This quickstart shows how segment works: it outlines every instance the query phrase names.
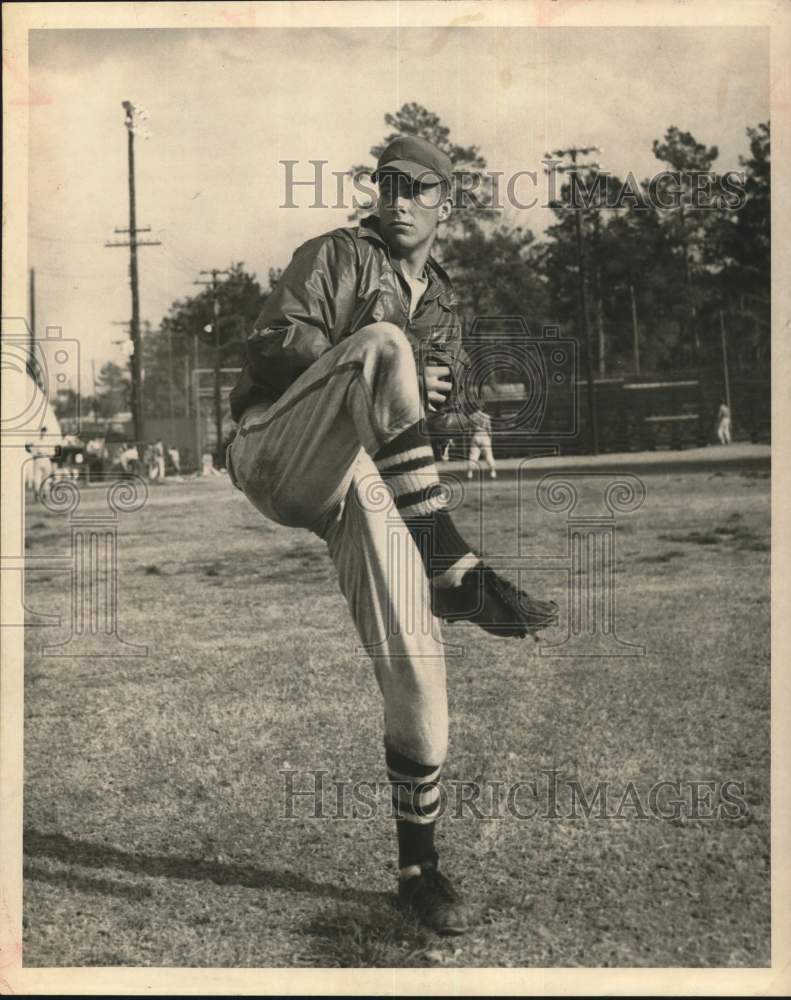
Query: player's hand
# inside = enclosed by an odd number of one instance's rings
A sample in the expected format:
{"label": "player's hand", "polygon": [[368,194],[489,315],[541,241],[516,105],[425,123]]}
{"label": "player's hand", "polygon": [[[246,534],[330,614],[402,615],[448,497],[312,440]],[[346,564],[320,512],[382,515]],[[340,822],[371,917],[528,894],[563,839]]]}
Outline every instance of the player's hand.
{"label": "player's hand", "polygon": [[424,383],[429,409],[434,411],[445,403],[453,387],[450,367],[443,365],[426,365],[424,369]]}

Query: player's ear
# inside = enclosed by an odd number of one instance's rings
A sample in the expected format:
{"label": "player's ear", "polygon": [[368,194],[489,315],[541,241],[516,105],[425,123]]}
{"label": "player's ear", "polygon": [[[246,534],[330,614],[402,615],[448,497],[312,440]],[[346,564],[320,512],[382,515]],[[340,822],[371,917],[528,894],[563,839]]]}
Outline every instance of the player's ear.
{"label": "player's ear", "polygon": [[453,208],[453,201],[450,192],[448,192],[439,207],[438,222],[446,222],[451,216]]}

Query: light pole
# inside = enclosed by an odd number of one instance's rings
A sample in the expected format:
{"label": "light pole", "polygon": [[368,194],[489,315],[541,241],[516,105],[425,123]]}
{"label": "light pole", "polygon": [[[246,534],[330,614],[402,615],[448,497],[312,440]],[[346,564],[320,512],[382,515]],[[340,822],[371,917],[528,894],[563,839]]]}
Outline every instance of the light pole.
{"label": "light pole", "polygon": [[175,420],[174,397],[174,383],[173,360],[172,335],[172,331],[169,326],[167,330],[168,344],[168,351],[169,363],[168,367],[169,383],[169,402],[170,430],[171,444],[175,437]]}
{"label": "light pole", "polygon": [[137,228],[136,223],[136,206],[134,140],[135,134],[141,134],[144,139],[150,137],[143,123],[148,117],[146,111],[127,100],[121,102],[125,112],[124,122],[128,133],[127,153],[128,159],[129,229],[116,228],[115,233],[129,233],[129,242],[106,242],[107,247],[130,247],[129,273],[132,304],[130,327],[132,350],[130,359],[131,377],[131,406],[135,438],[138,443],[142,442],[144,434],[142,398],[142,379],[141,372],[142,346],[140,330],[138,267],[137,250],[139,246],[161,245],[160,241],[138,240],[138,233],[150,231],[150,227]]}
{"label": "light pole", "polygon": [[142,351],[140,331],[136,212],[135,173],[134,161],[135,109],[131,102],[124,100],[125,120],[128,136],[129,233],[130,262],[129,267],[132,306],[131,319],[131,336],[133,347],[131,358],[131,402],[133,422],[136,442],[142,441],[144,432],[141,399],[141,357]]}
{"label": "light pole", "polygon": [[556,150],[551,154],[545,154],[548,162],[555,158],[562,160],[568,157],[571,163],[557,166],[560,173],[569,173],[571,177],[570,194],[571,209],[574,214],[574,221],[576,241],[578,281],[578,305],[581,329],[585,340],[588,421],[590,430],[590,447],[592,455],[597,455],[599,450],[598,429],[592,359],[593,351],[587,308],[581,220],[582,204],[575,206],[578,173],[582,169],[598,169],[598,164],[578,164],[577,159],[579,155],[586,156],[593,152],[601,152],[600,147],[573,147],[563,150]]}
{"label": "light pole", "polygon": [[725,401],[730,412],[731,406],[730,385],[727,346],[727,340],[725,323],[723,310],[719,309],[722,357],[724,381]]}
{"label": "light pole", "polygon": [[635,374],[640,376],[640,358],[639,335],[639,329],[637,317],[635,296],[634,291],[634,286],[630,282],[629,287],[631,303],[631,307],[633,331],[633,347]]}
{"label": "light pole", "polygon": [[222,462],[222,405],[221,382],[221,344],[219,332],[220,303],[218,294],[219,286],[218,275],[229,277],[233,274],[230,270],[213,268],[208,270],[200,270],[201,275],[211,275],[210,281],[195,280],[194,284],[207,286],[211,289],[212,307],[212,322],[204,327],[204,332],[213,334],[214,358],[214,372],[213,387],[216,448],[215,457],[218,464]]}

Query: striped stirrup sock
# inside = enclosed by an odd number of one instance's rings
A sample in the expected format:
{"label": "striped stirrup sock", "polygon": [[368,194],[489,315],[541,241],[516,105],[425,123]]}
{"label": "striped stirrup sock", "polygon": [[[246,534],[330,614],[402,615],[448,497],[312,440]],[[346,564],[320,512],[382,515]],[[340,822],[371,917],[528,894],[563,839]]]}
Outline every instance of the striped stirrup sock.
{"label": "striped stirrup sock", "polygon": [[433,857],[435,825],[440,803],[440,793],[438,785],[441,767],[420,764],[388,748],[385,753],[389,779],[391,783],[397,830],[400,877],[405,878],[420,873],[420,863]]}
{"label": "striped stirrup sock", "polygon": [[420,432],[420,425],[417,423],[408,428],[377,452],[374,461],[384,481],[392,491],[395,505],[417,545],[429,577],[444,574],[458,562],[466,558],[469,564],[471,549],[456,528],[445,508],[447,501],[436,467],[432,448]]}

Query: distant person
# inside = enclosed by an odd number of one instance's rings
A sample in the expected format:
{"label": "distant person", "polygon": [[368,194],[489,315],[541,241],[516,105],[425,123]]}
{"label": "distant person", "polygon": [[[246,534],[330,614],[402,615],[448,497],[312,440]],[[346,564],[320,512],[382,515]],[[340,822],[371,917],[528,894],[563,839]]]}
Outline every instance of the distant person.
{"label": "distant person", "polygon": [[170,447],[168,450],[168,455],[174,470],[174,475],[181,475],[180,456],[179,451],[177,447]]}
{"label": "distant person", "polygon": [[151,459],[151,467],[152,477],[163,481],[165,477],[165,448],[161,438],[157,438],[152,448]]}
{"label": "distant person", "polygon": [[468,467],[467,478],[472,479],[478,467],[478,462],[481,454],[488,467],[491,479],[497,479],[496,467],[492,449],[491,434],[491,419],[483,410],[479,410],[470,417],[473,426],[473,430],[468,457]]}
{"label": "distant person", "polygon": [[33,457],[33,471],[32,484],[35,497],[41,501],[48,488],[48,481],[53,473],[52,457],[56,450],[44,442],[48,430],[45,425],[40,431],[39,440],[34,443],[31,450]]}
{"label": "distant person", "polygon": [[99,474],[103,471],[104,464],[108,457],[108,451],[102,439],[98,437],[94,437],[89,440],[86,445],[86,478],[90,480],[90,475],[94,473]]}
{"label": "distant person", "polygon": [[63,477],[77,480],[81,471],[80,467],[84,461],[82,440],[74,433],[65,434],[61,451],[61,472]]}
{"label": "distant person", "polygon": [[219,470],[215,467],[212,452],[205,451],[202,456],[202,466],[201,473],[202,477],[208,477],[214,475],[220,475]]}
{"label": "distant person", "polygon": [[731,416],[729,407],[725,402],[721,402],[718,412],[718,438],[721,445],[729,445],[731,442]]}
{"label": "distant person", "polygon": [[124,443],[120,453],[120,462],[122,470],[126,473],[136,472],[139,465],[140,459],[138,449],[136,445],[127,445]]}

